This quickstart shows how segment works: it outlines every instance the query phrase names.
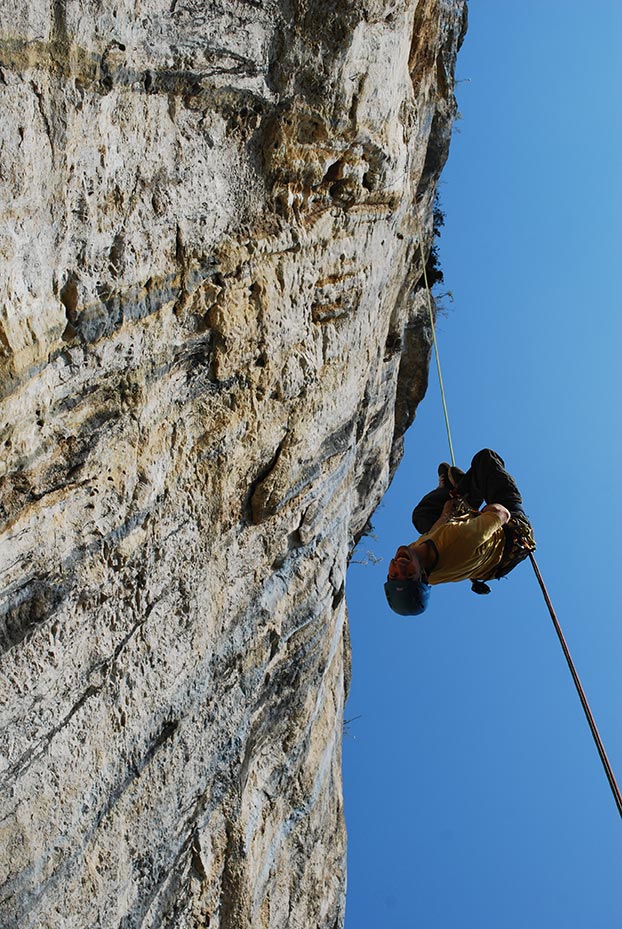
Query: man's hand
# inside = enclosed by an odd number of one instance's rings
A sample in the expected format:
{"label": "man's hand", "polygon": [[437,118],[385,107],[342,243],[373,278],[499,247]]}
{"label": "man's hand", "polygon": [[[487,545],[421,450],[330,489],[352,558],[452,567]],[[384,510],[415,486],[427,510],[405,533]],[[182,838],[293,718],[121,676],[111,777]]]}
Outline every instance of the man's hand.
{"label": "man's hand", "polygon": [[507,524],[511,517],[510,511],[502,505],[498,504],[487,504],[481,511],[481,513],[491,512],[498,516],[501,520],[501,525]]}
{"label": "man's hand", "polygon": [[428,531],[428,533],[433,531],[448,522],[452,516],[455,500],[450,497],[444,505],[440,517],[431,527]]}

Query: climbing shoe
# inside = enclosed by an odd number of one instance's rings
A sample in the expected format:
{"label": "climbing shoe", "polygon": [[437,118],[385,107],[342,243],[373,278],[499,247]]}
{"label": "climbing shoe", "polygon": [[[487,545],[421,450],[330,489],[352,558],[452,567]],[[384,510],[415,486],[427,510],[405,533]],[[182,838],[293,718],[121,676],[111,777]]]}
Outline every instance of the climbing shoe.
{"label": "climbing shoe", "polygon": [[449,487],[456,486],[451,483],[450,477],[450,473],[451,467],[449,463],[445,462],[441,462],[438,467],[439,487]]}
{"label": "climbing shoe", "polygon": [[456,488],[466,473],[461,469],[456,466],[447,466],[448,470],[447,475],[449,483],[451,487]]}
{"label": "climbing shoe", "polygon": [[457,487],[465,472],[456,466],[453,466],[446,462],[441,462],[438,467],[439,487],[447,487],[451,489]]}

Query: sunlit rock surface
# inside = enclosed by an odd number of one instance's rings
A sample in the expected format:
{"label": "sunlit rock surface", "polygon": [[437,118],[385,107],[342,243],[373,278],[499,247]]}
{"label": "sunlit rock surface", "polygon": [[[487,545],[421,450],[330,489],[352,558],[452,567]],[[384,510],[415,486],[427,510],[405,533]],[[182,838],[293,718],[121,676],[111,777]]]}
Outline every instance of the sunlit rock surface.
{"label": "sunlit rock surface", "polygon": [[345,848],[341,780],[341,734],[349,661],[344,581],[347,559],[390,480],[427,379],[429,344],[415,203],[419,199],[426,255],[432,243],[432,200],[452,132],[454,60],[467,22],[463,0],[331,0],[121,0],[105,4],[89,0],[7,0],[0,9],[0,326],[1,446],[0,745],[0,926],[62,928],[338,929],[344,920]]}

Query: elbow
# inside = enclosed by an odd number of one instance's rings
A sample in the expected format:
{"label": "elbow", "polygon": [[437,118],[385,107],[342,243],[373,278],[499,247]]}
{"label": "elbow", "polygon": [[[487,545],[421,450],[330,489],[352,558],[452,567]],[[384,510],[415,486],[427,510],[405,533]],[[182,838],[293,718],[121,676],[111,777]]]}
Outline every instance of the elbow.
{"label": "elbow", "polygon": [[508,523],[511,517],[510,511],[502,505],[498,504],[490,504],[483,508],[483,512],[489,512],[493,513],[499,517],[501,521],[501,525]]}

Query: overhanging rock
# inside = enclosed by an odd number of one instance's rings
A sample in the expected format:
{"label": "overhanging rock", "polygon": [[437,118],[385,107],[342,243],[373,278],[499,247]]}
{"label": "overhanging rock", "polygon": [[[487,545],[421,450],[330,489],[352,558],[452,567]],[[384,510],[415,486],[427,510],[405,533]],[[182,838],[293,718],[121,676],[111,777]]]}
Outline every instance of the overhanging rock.
{"label": "overhanging rock", "polygon": [[28,929],[207,927],[211,929],[334,929],[343,923],[345,848],[340,771],[343,707],[349,664],[344,578],[351,548],[385,491],[427,380],[430,335],[419,294],[421,270],[413,207],[418,196],[429,250],[435,186],[447,152],[455,106],[452,74],[466,19],[462,0],[379,2],[248,0],[95,3],[85,0],[5,5],[0,15],[0,190],[2,195],[0,349],[2,411],[0,659],[1,715],[0,924]]}

